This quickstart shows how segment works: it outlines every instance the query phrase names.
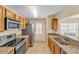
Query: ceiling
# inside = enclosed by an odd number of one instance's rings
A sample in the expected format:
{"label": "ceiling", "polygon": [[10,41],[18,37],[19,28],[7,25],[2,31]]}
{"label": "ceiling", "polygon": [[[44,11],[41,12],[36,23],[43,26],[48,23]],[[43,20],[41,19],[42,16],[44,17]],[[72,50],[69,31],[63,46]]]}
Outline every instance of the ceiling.
{"label": "ceiling", "polygon": [[47,16],[54,15],[58,13],[63,10],[66,6],[64,5],[35,5],[37,6],[31,5],[6,5],[6,6],[19,14],[20,14],[26,18],[46,18]]}

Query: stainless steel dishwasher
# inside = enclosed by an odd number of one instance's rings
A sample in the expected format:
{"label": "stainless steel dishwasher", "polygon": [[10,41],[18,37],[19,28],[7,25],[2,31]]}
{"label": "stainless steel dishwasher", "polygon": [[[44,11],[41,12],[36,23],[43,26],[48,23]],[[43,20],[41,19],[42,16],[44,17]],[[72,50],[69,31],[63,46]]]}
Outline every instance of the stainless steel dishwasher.
{"label": "stainless steel dishwasher", "polygon": [[15,52],[15,54],[24,54],[26,51],[26,45],[25,47],[26,43],[25,40],[23,40],[17,44],[14,50]]}

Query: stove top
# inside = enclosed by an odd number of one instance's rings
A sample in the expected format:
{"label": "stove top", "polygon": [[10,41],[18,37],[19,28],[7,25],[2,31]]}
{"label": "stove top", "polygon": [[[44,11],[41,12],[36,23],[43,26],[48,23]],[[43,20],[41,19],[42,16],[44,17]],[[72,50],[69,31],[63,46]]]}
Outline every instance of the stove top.
{"label": "stove top", "polygon": [[14,47],[22,41],[24,40],[24,38],[20,39],[18,38],[16,39],[15,39],[1,46],[2,47]]}

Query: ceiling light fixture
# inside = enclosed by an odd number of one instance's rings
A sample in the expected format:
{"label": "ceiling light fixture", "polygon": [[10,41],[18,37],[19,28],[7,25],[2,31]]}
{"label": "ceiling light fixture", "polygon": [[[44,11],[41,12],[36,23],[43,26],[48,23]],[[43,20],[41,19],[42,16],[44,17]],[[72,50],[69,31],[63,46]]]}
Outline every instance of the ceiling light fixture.
{"label": "ceiling light fixture", "polygon": [[37,18],[38,16],[37,11],[37,7],[35,6],[28,6],[28,8],[34,17]]}

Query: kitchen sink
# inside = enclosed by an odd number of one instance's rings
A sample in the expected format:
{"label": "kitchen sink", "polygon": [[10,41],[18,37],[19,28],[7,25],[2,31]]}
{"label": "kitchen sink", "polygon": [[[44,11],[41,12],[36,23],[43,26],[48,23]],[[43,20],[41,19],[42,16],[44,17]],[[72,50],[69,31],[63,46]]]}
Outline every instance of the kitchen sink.
{"label": "kitchen sink", "polygon": [[64,39],[58,38],[54,38],[56,41],[62,45],[69,45],[69,43],[67,43]]}
{"label": "kitchen sink", "polygon": [[62,45],[70,45],[68,43],[61,41],[57,43],[60,43]]}

